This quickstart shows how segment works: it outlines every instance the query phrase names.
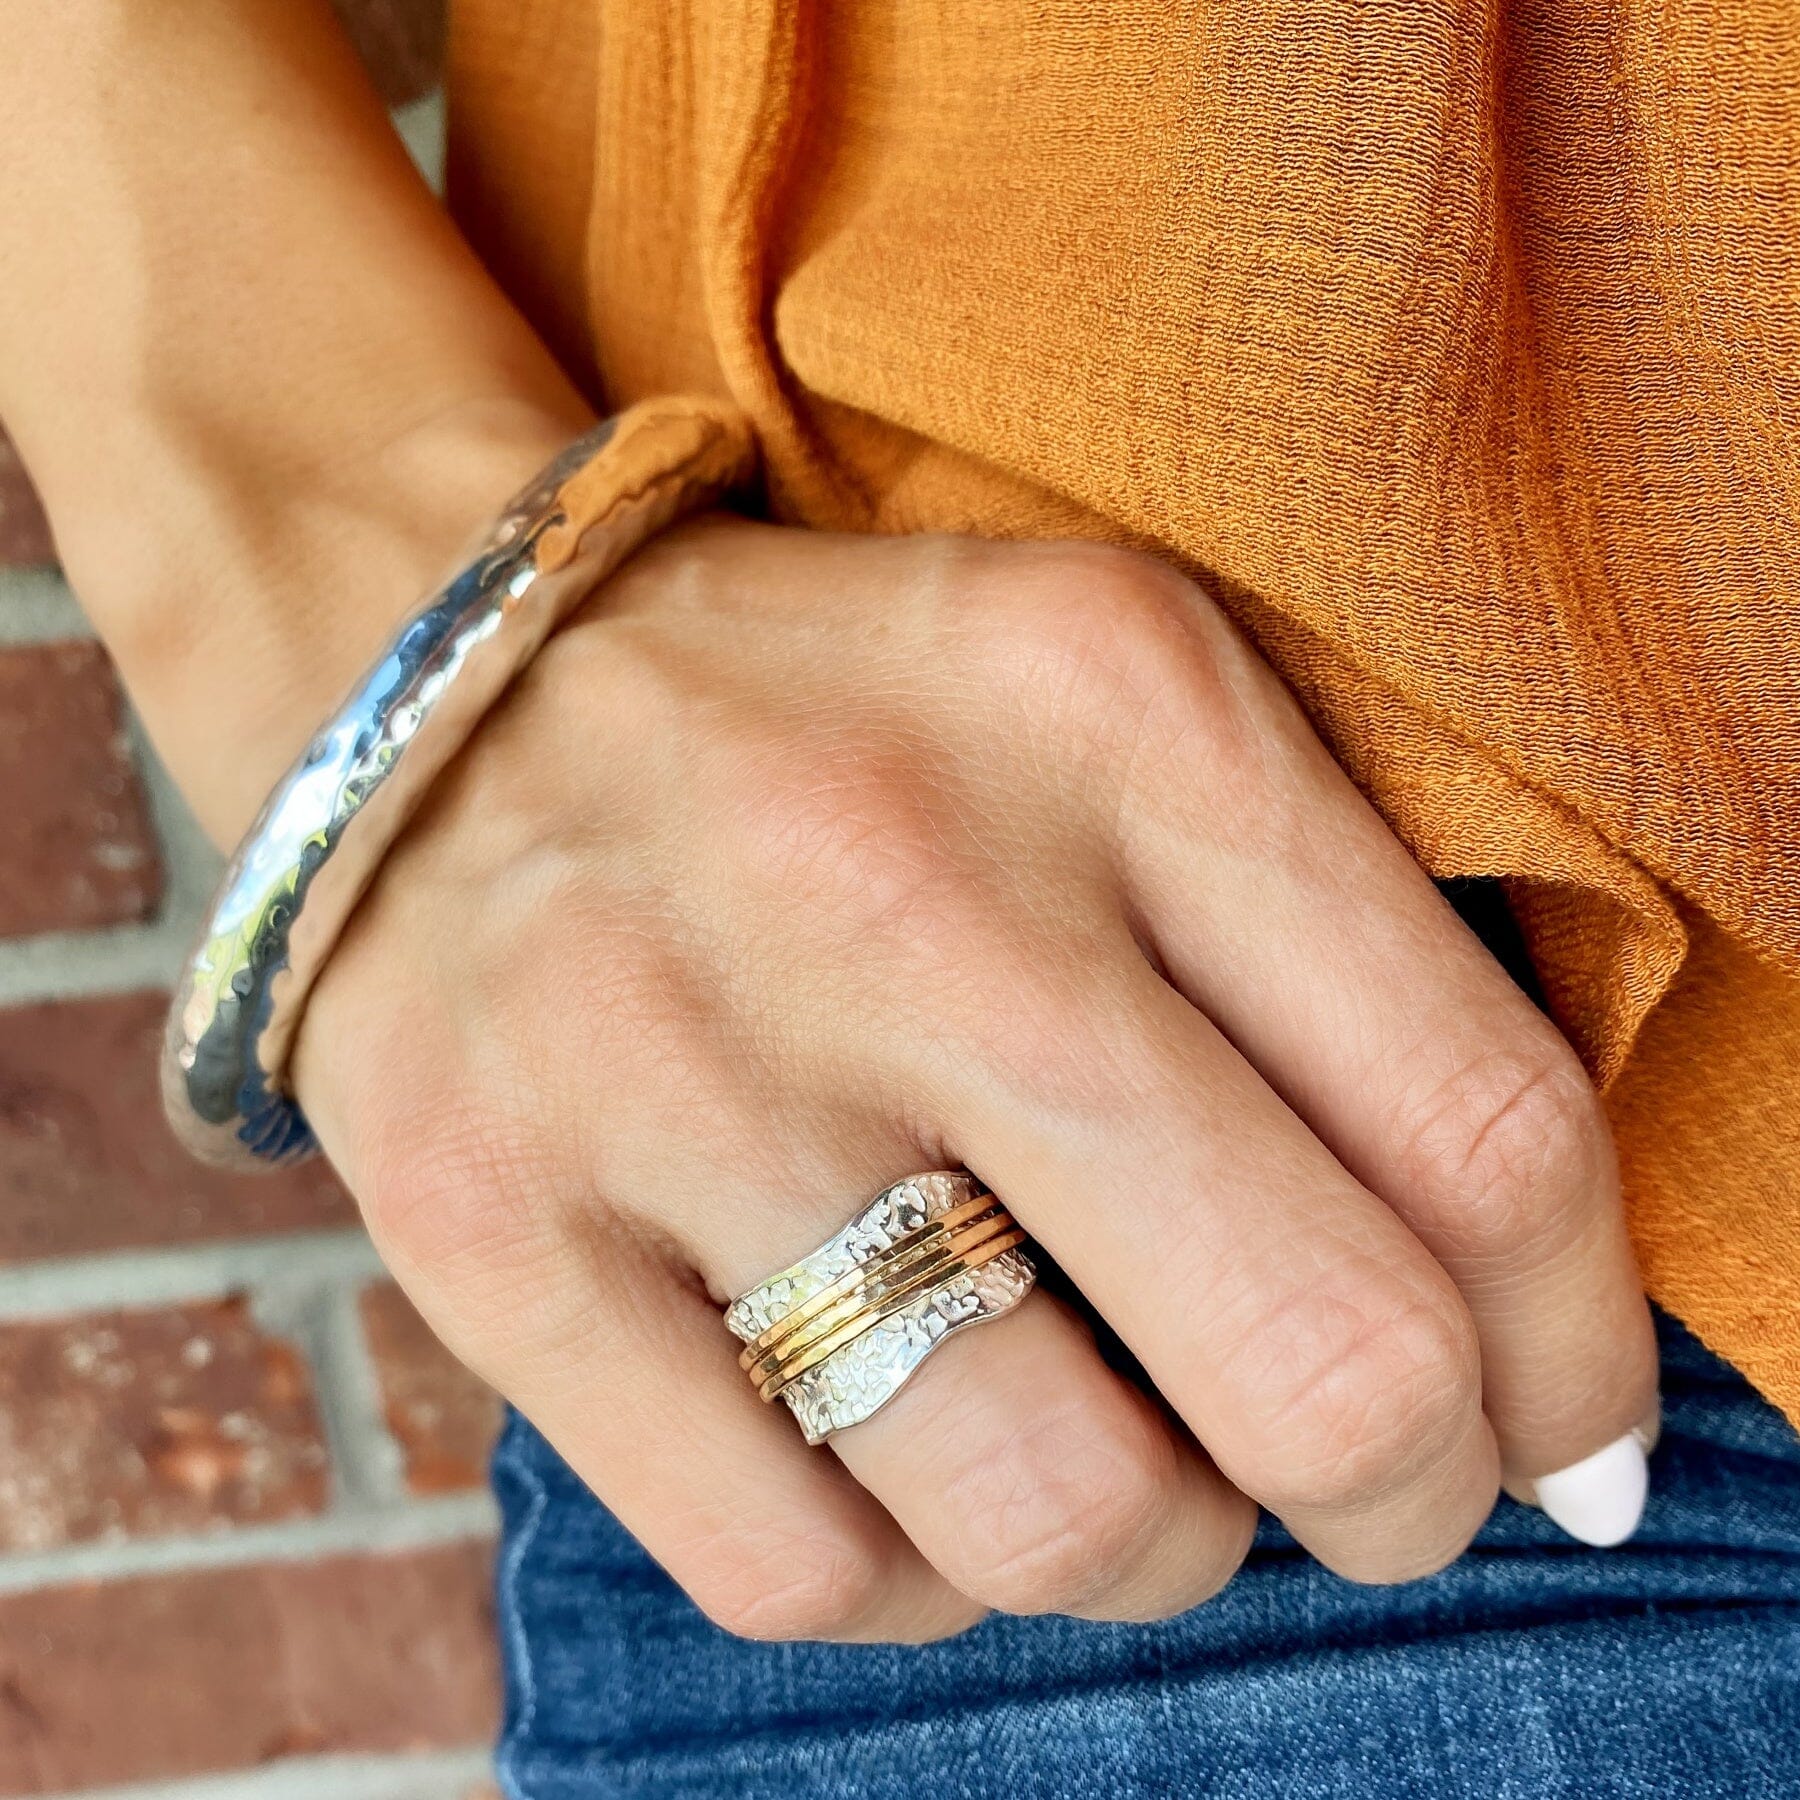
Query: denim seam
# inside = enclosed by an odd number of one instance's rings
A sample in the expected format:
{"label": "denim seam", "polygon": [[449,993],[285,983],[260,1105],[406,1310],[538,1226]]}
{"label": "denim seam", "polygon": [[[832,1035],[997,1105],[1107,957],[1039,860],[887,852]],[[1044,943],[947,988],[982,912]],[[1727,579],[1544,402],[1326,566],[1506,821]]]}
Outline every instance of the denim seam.
{"label": "denim seam", "polygon": [[510,1656],[512,1683],[520,1701],[517,1715],[508,1727],[496,1758],[497,1769],[511,1800],[530,1800],[517,1776],[512,1754],[515,1745],[528,1741],[535,1719],[537,1694],[530,1641],[519,1596],[519,1576],[525,1558],[532,1546],[547,1508],[550,1488],[518,1448],[517,1421],[495,1456],[530,1486],[532,1495],[527,1515],[500,1562],[497,1598],[501,1623]]}

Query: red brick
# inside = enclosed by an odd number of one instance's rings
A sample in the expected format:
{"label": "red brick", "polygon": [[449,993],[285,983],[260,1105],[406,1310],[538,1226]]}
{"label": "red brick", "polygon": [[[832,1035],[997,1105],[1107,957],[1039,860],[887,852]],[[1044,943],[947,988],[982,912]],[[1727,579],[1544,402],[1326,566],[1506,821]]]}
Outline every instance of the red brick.
{"label": "red brick", "polygon": [[147,917],[160,898],[162,878],[145,799],[122,728],[123,701],[105,651],[93,642],[71,641],[0,650],[0,793],[6,797],[0,816],[0,937],[118,923]]}
{"label": "red brick", "polygon": [[333,0],[333,4],[384,99],[391,107],[419,97],[436,85],[441,73],[445,38],[444,0]]}
{"label": "red brick", "polygon": [[226,1299],[152,1311],[110,1312],[0,1326],[0,1550],[43,1550],[79,1540],[149,1536],[316,1513],[326,1502],[327,1457],[307,1366],[293,1344],[259,1331],[242,1300]]}
{"label": "red brick", "polygon": [[30,482],[11,443],[0,434],[0,565],[34,565],[52,562],[54,555],[48,525]]}
{"label": "red brick", "polygon": [[43,1004],[0,1011],[0,1263],[134,1246],[163,1245],[343,1224],[355,1219],[355,1209],[326,1165],[317,1161],[271,1174],[233,1175],[200,1165],[179,1148],[163,1118],[156,1070],[166,996],[151,991],[121,997]]}
{"label": "red brick", "polygon": [[171,1781],[297,1755],[442,1749],[485,1742],[495,1727],[497,1682],[486,1546],[469,1544],[400,1553],[216,1569],[0,1596],[0,1796],[41,1795],[132,1781]]}
{"label": "red brick", "polygon": [[397,1286],[384,1282],[367,1287],[360,1298],[364,1330],[378,1375],[387,1424],[402,1450],[408,1487],[416,1494],[432,1494],[475,1487],[484,1483],[487,1460],[500,1424],[499,1398],[443,1347]]}

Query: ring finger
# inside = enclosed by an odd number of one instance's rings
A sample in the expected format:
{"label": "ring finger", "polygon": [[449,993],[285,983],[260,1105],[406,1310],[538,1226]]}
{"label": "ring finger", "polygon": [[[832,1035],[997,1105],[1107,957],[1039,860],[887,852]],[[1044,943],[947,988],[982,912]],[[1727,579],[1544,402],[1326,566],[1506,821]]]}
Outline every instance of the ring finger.
{"label": "ring finger", "polygon": [[[1037,1289],[987,1329],[952,1335],[875,1416],[832,1435],[830,1448],[953,1587],[983,1605],[1014,1613],[1059,1612],[1118,1621],[1166,1618],[1201,1602],[1224,1585],[1241,1561],[1255,1527],[1256,1507],[1222,1477],[1190,1437],[1148,1398],[1105,1365],[1084,1325],[1051,1295]],[[706,1274],[722,1291],[741,1292],[816,1246],[890,1181],[942,1162],[938,1154],[871,1126],[832,1154],[804,1158],[813,1191],[790,1212],[707,1205],[707,1217],[734,1222],[699,1251]]]}

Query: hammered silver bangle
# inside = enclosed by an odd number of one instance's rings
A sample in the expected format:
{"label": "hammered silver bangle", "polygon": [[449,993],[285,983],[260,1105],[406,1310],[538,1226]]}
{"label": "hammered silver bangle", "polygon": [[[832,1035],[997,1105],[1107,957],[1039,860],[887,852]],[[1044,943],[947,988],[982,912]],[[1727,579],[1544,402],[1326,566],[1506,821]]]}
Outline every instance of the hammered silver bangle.
{"label": "hammered silver bangle", "polygon": [[702,400],[672,399],[640,403],[580,437],[508,505],[453,577],[416,612],[274,790],[230,862],[171,1005],[162,1063],[164,1103],[180,1141],[204,1159],[244,1168],[293,1161],[317,1148],[311,1130],[286,1088],[286,1070],[309,993],[378,867],[430,785],[559,623],[655,532],[748,479],[755,457],[747,422],[729,407]]}

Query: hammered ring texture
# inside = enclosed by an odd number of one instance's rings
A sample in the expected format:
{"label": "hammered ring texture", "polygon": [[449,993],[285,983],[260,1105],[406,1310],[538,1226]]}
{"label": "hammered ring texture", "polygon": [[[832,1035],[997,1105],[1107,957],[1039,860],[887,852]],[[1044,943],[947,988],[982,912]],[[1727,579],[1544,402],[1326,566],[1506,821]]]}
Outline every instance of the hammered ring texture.
{"label": "hammered ring texture", "polygon": [[894,1396],[935,1348],[962,1328],[1002,1316],[1020,1303],[1036,1281],[1035,1267],[1022,1247],[1026,1236],[1000,1201],[975,1177],[964,1171],[938,1171],[912,1175],[884,1189],[827,1243],[733,1301],[726,1310],[726,1326],[747,1345],[739,1360],[764,1400],[785,1399],[811,1445],[865,1420]]}

